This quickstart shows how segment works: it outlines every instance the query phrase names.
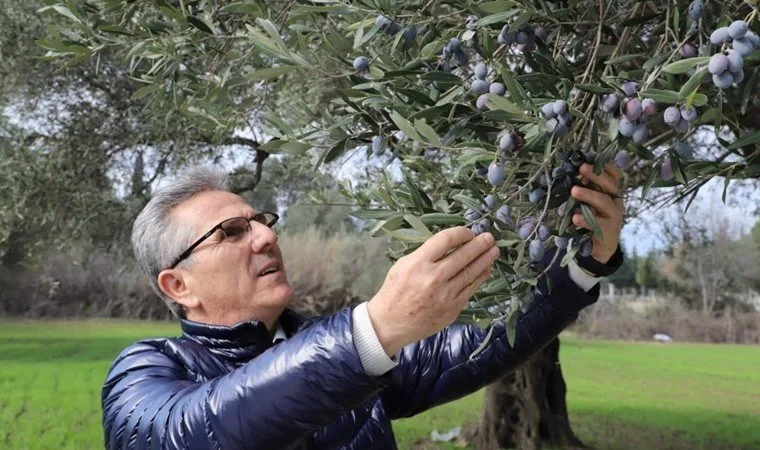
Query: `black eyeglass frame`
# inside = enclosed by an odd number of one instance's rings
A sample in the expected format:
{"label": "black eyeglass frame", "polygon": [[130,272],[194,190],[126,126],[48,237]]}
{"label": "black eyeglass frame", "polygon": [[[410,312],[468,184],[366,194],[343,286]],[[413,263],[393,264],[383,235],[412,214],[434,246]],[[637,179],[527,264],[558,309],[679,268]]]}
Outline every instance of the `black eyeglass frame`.
{"label": "black eyeglass frame", "polygon": [[[218,230],[223,230],[223,225],[231,221],[242,219],[246,220],[247,226],[247,231],[251,230],[250,222],[254,220],[270,228],[276,224],[280,217],[275,213],[266,211],[255,214],[252,218],[244,217],[234,217],[226,219],[215,226],[200,238],[197,240],[173,262],[169,269],[173,269],[181,262],[190,256],[193,250]],[[264,222],[257,220],[264,216],[267,220]]]}

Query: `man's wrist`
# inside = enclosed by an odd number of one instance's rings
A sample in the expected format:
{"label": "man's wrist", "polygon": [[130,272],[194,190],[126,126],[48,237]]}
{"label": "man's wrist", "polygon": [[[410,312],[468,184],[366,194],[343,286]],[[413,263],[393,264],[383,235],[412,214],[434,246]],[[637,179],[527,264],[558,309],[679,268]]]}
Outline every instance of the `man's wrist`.
{"label": "man's wrist", "polygon": [[366,373],[372,376],[378,376],[383,374],[394,368],[398,363],[393,358],[389,357],[379,339],[369,314],[368,303],[363,303],[354,308],[352,315],[353,326],[352,331],[355,345],[361,361]]}
{"label": "man's wrist", "polygon": [[578,286],[586,292],[592,289],[600,280],[600,278],[580,267],[575,260],[571,260],[568,264],[568,273],[571,280]]}
{"label": "man's wrist", "polygon": [[587,256],[576,255],[575,260],[577,261],[578,267],[582,269],[586,272],[596,277],[605,277],[610,275],[616,271],[623,264],[624,255],[619,244],[614,253],[608,258],[601,258],[607,260],[601,261],[593,255]]}

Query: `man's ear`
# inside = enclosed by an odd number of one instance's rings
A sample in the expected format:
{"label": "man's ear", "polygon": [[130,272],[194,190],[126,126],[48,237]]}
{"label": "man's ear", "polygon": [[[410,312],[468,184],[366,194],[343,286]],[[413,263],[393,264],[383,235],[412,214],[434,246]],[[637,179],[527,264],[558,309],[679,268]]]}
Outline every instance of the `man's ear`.
{"label": "man's ear", "polygon": [[191,310],[199,307],[200,303],[197,297],[193,295],[185,279],[188,275],[177,269],[168,269],[159,273],[157,280],[159,288],[169,297],[181,305],[187,310]]}

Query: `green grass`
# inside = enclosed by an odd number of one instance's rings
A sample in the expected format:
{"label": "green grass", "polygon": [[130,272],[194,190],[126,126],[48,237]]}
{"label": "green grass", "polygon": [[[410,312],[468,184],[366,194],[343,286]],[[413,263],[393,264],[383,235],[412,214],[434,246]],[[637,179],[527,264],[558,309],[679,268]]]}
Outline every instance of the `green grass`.
{"label": "green grass", "polygon": [[[760,347],[744,346],[680,344],[668,345],[597,342],[564,339],[561,353],[563,368],[568,385],[568,402],[572,426],[583,441],[600,449],[760,449]],[[87,449],[102,448],[99,393],[108,366],[117,353],[130,343],[140,338],[178,334],[177,324],[97,321],[93,322],[0,322],[0,449]],[[413,418],[394,422],[394,429],[401,448],[456,448],[453,444],[433,445],[425,440],[432,429],[445,430],[478,420],[484,395],[480,392]]]}

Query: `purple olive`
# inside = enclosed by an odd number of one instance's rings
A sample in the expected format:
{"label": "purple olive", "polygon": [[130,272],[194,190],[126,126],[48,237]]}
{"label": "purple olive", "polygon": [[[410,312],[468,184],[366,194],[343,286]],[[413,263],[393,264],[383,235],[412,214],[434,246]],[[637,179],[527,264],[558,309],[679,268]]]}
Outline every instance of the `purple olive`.
{"label": "purple olive", "polygon": [[479,219],[481,216],[480,212],[470,209],[469,209],[464,213],[464,218],[468,221],[473,221]]}
{"label": "purple olive", "polygon": [[461,48],[461,41],[457,38],[451,38],[447,44],[447,48],[452,54],[457,52],[462,49]]}
{"label": "purple olive", "polygon": [[727,69],[729,63],[728,59],[725,55],[721,53],[717,53],[710,58],[708,65],[708,71],[712,74],[719,74],[723,72]]}
{"label": "purple olive", "polygon": [[504,84],[497,82],[495,82],[490,84],[489,88],[489,92],[492,94],[498,95],[500,96],[505,94],[506,90]]}
{"label": "purple olive", "polygon": [[635,142],[639,144],[644,144],[648,136],[648,129],[646,123],[641,123],[636,126],[635,130],[632,137]]}
{"label": "purple olive", "polygon": [[554,111],[554,107],[553,102],[549,102],[549,103],[544,104],[541,109],[542,112],[547,119],[551,119],[556,117],[557,114]]}
{"label": "purple olive", "polygon": [[488,173],[487,177],[490,184],[494,186],[499,186],[504,182],[505,176],[504,167],[502,163],[498,162],[494,162],[489,165]]}
{"label": "purple olive", "polygon": [[666,159],[661,166],[660,171],[660,176],[664,181],[668,181],[672,179],[674,175],[673,172],[670,159]]}
{"label": "purple olive", "polygon": [[368,58],[364,56],[359,56],[353,61],[353,65],[354,69],[360,72],[362,72],[367,69],[369,62]]}
{"label": "purple olive", "polygon": [[600,108],[603,111],[608,113],[617,110],[619,103],[617,95],[613,94],[609,94],[602,98],[602,102]]}
{"label": "purple olive", "polygon": [[512,222],[511,221],[509,217],[510,215],[510,208],[507,204],[503,205],[498,209],[497,210],[495,214],[496,219],[508,225]]}
{"label": "purple olive", "polygon": [[476,93],[477,94],[484,94],[488,93],[489,87],[489,83],[486,81],[478,79],[472,81],[471,87],[472,91]]}
{"label": "purple olive", "polygon": [[480,80],[485,80],[487,76],[488,70],[488,66],[481,62],[476,65],[474,69],[474,76]]}
{"label": "purple olive", "polygon": [[516,38],[516,32],[508,32],[509,26],[505,25],[502,29],[500,33],[497,38],[497,41],[501,44],[506,45],[510,45],[514,43]]}
{"label": "purple olive", "polygon": [[621,88],[627,97],[631,97],[635,95],[638,91],[639,87],[639,84],[635,82],[632,81],[624,83],[621,87]]}
{"label": "purple olive", "polygon": [[681,116],[680,111],[677,107],[671,106],[666,109],[663,114],[663,118],[665,123],[670,126],[674,126],[681,120]]}
{"label": "purple olive", "polygon": [[537,203],[546,195],[546,191],[542,188],[541,187],[537,187],[530,191],[529,196],[529,201],[532,203]]}
{"label": "purple olive", "polygon": [[548,40],[548,33],[546,29],[542,26],[538,26],[534,28],[534,36],[539,39],[540,39],[545,42],[549,41]]}
{"label": "purple olive", "polygon": [[569,238],[565,237],[557,236],[555,236],[554,241],[556,247],[560,249],[566,249],[568,246],[569,242]]}
{"label": "purple olive", "polygon": [[731,39],[728,27],[721,27],[712,32],[710,38],[711,44],[717,45],[722,43]]}
{"label": "purple olive", "polygon": [[553,104],[553,108],[554,112],[556,115],[560,115],[564,114],[567,110],[568,105],[566,101],[562,100],[556,100]]}
{"label": "purple olive", "polygon": [[680,113],[682,118],[685,120],[689,122],[694,122],[697,118],[697,111],[695,107],[691,106],[687,109],[685,105],[680,108]]}
{"label": "purple olive", "polygon": [[618,129],[620,134],[626,137],[631,137],[635,131],[635,127],[633,123],[625,116],[621,116],[619,120]]}
{"label": "purple olive", "polygon": [[725,89],[730,88],[734,81],[734,76],[729,72],[727,71],[717,75],[712,75],[712,79],[715,86],[721,89]]}
{"label": "purple olive", "polygon": [[655,101],[650,98],[646,98],[642,100],[641,105],[643,111],[646,115],[651,116],[655,115],[657,112],[657,105]]}
{"label": "purple olive", "polygon": [[482,111],[487,109],[487,103],[489,99],[488,94],[481,94],[476,101],[476,107],[480,110]]}
{"label": "purple olive", "polygon": [[484,199],[484,203],[488,210],[493,209],[494,205],[494,199],[493,195],[489,194]]}
{"label": "purple olive", "polygon": [[545,248],[543,243],[540,240],[536,239],[530,242],[529,247],[529,255],[532,261],[537,262],[542,260],[545,254]]}
{"label": "purple olive", "polygon": [[626,102],[625,107],[625,114],[627,118],[631,121],[637,120],[640,116],[642,112],[642,105],[641,101],[637,98],[632,98]]}
{"label": "purple olive", "polygon": [[696,57],[698,53],[696,48],[693,44],[689,43],[686,43],[680,47],[679,52],[680,55],[686,58],[689,58]]}
{"label": "purple olive", "polygon": [[499,141],[499,148],[504,151],[510,151],[514,149],[515,145],[515,140],[514,136],[510,131],[501,137]]}
{"label": "purple olive", "polygon": [[726,55],[728,63],[727,67],[730,72],[734,73],[739,71],[743,69],[743,58],[739,53],[732,49],[727,51]]}
{"label": "purple olive", "polygon": [[698,21],[702,17],[704,10],[703,0],[693,0],[688,9],[689,17],[694,21]]}
{"label": "purple olive", "polygon": [[614,159],[614,163],[618,168],[622,169],[628,166],[630,162],[630,158],[629,153],[624,150],[620,150],[616,155]]}
{"label": "purple olive", "polygon": [[746,38],[738,38],[733,40],[732,44],[732,48],[743,57],[747,56],[753,52],[754,46],[751,41]]}
{"label": "purple olive", "polygon": [[533,233],[535,226],[534,222],[527,221],[527,222],[520,224],[518,231],[518,235],[520,239],[525,240]]}
{"label": "purple olive", "polygon": [[748,40],[753,46],[753,47],[757,47],[760,46],[760,36],[751,31],[748,31],[744,37],[744,39]]}
{"label": "purple olive", "polygon": [[741,20],[737,20],[732,23],[729,27],[729,33],[730,37],[734,39],[738,39],[744,37],[748,30],[748,25],[745,21]]}
{"label": "purple olive", "polygon": [[564,113],[559,114],[557,118],[559,122],[569,128],[571,127],[573,121],[573,117],[570,113],[570,112],[565,111]]}
{"label": "purple olive", "polygon": [[[554,129],[553,132],[554,135],[560,137],[566,134],[569,130],[570,129],[568,125],[567,125],[563,122],[559,122]],[[555,120],[557,119],[553,119],[551,120]]]}
{"label": "purple olive", "polygon": [[689,128],[689,122],[683,119],[681,119],[674,127],[674,129],[678,132],[682,134],[687,132]]}
{"label": "purple olive", "polygon": [[540,240],[543,241],[547,240],[550,237],[551,233],[550,228],[543,224],[541,224],[538,229],[537,233]]}

